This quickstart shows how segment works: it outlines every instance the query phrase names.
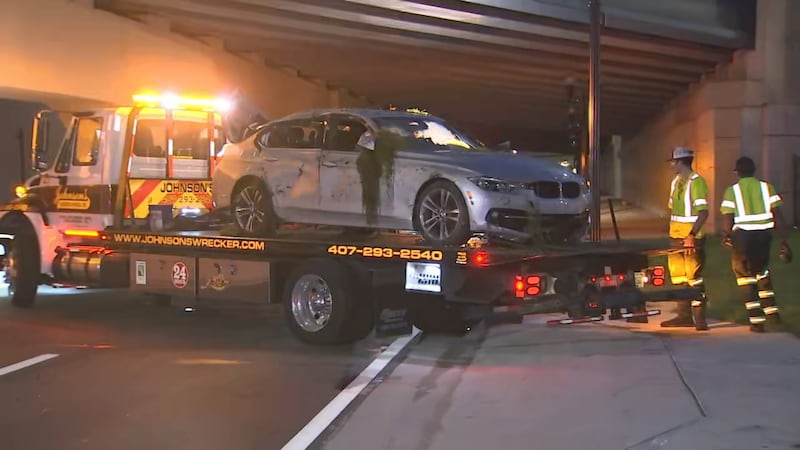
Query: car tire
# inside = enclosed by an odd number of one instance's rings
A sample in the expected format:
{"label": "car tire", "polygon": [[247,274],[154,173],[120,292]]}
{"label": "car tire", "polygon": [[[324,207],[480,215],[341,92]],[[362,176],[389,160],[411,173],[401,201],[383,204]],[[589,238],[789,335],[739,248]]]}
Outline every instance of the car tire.
{"label": "car tire", "polygon": [[256,181],[246,181],[236,187],[231,197],[231,212],[233,220],[239,235],[250,237],[270,237],[275,235],[278,226],[278,222],[271,203],[271,196],[263,183]]}
{"label": "car tire", "polygon": [[[455,245],[462,244],[471,236],[470,221],[467,205],[458,187],[450,181],[440,180],[427,185],[420,193],[413,212],[413,222],[416,230],[425,240],[434,245]],[[456,210],[456,217],[447,215]],[[441,232],[443,224],[445,232]]]}

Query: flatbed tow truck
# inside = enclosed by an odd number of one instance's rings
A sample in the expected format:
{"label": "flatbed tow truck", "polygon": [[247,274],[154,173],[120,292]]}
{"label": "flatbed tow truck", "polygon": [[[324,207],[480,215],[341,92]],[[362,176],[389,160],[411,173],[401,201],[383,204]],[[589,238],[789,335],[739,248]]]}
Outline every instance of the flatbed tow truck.
{"label": "flatbed tow truck", "polygon": [[[186,216],[176,210],[212,209],[204,196],[187,194],[206,193],[218,153],[219,113],[207,103],[190,102],[192,108],[150,97],[130,108],[76,113],[54,163],[41,165],[42,137],[47,134],[46,122],[41,114],[34,125],[33,161],[40,171],[38,181],[18,189],[18,199],[0,208],[0,241],[12,305],[31,308],[39,285],[121,288],[195,305],[240,302],[259,304],[282,303],[288,329],[301,340],[314,344],[351,343],[372,333],[399,334],[410,332],[411,324],[424,331],[459,332],[494,314],[566,313],[566,318],[548,322],[554,325],[625,319],[645,321],[660,310],[647,310],[646,301],[688,301],[700,295],[695,289],[671,287],[665,267],[651,264],[652,258],[674,250],[643,247],[625,243],[593,244],[540,248],[508,245],[477,236],[460,246],[434,248],[410,233],[392,232],[367,234],[330,229],[284,230],[272,238],[246,238],[227,235],[213,214]],[[155,156],[138,148],[146,125],[161,120],[167,151]],[[183,161],[175,158],[179,129],[199,132],[200,158],[196,146],[186,151],[196,156]],[[180,191],[180,198],[139,194],[138,188],[151,183],[150,191]],[[87,180],[86,167],[98,167],[97,178]],[[80,130],[87,122],[91,132]]]}

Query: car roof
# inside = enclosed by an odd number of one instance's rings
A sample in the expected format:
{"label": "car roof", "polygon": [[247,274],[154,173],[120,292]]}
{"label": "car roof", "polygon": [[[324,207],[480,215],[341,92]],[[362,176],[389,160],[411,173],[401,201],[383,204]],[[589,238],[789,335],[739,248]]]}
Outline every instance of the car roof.
{"label": "car roof", "polygon": [[360,117],[366,119],[371,119],[381,117],[412,118],[416,118],[427,117],[441,120],[441,119],[428,113],[378,109],[362,108],[325,108],[323,109],[315,109],[302,111],[291,114],[275,120],[273,122],[285,121],[303,119],[307,119],[323,115],[335,113],[342,114],[348,114]]}

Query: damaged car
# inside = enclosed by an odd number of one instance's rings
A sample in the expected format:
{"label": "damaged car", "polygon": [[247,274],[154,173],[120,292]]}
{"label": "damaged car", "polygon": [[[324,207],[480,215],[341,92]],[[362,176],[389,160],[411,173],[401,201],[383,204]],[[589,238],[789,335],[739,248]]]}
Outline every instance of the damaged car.
{"label": "damaged car", "polygon": [[331,109],[300,112],[262,125],[245,139],[225,146],[213,178],[213,193],[216,207],[229,209],[239,233],[246,236],[270,236],[283,223],[311,224],[374,229],[412,230],[433,245],[459,245],[477,233],[523,243],[537,236],[546,236],[552,241],[580,240],[586,233],[590,200],[588,185],[580,176],[552,162],[529,155],[488,149],[439,118],[426,113],[369,109]]}

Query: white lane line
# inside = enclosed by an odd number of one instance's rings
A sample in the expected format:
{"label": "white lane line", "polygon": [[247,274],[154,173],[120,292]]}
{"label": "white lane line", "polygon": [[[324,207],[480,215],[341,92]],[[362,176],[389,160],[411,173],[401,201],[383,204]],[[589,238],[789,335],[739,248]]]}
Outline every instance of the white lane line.
{"label": "white lane line", "polygon": [[55,358],[59,356],[58,354],[43,354],[11,365],[0,368],[0,376],[6,375],[13,372],[20,370],[39,363]]}
{"label": "white lane line", "polygon": [[342,412],[397,355],[419,334],[420,330],[414,327],[411,335],[398,338],[374,360],[341,392],[328,404],[301,430],[286,444],[282,448],[282,450],[304,450],[314,442],[331,424]]}

